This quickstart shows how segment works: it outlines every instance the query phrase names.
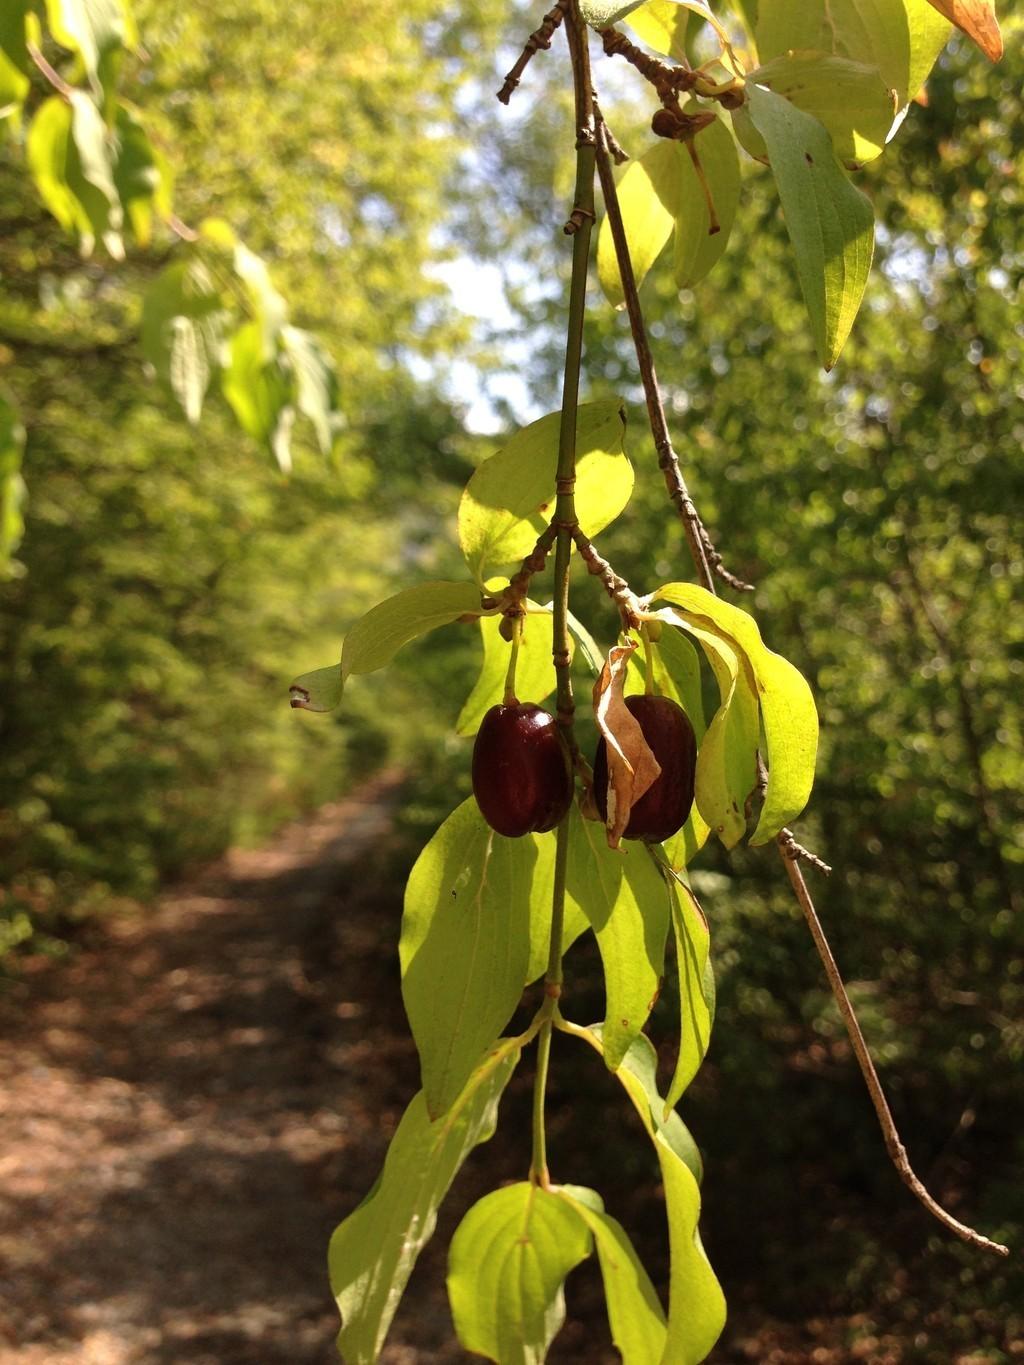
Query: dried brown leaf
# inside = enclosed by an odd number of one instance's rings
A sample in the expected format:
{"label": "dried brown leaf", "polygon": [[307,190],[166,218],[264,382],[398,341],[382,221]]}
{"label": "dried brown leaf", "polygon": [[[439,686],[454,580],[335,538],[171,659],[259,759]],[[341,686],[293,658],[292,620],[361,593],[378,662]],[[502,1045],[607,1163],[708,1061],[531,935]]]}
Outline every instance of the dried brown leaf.
{"label": "dried brown leaf", "polygon": [[974,42],[993,63],[999,61],[1003,54],[1003,42],[993,0],[929,0],[930,4]]}
{"label": "dried brown leaf", "polygon": [[607,745],[608,777],[606,833],[609,846],[616,849],[629,820],[632,805],[640,799],[660,775],[661,768],[644,738],[640,726],[625,704],[623,691],[628,661],[637,646],[634,641],[611,649],[593,693],[595,718]]}

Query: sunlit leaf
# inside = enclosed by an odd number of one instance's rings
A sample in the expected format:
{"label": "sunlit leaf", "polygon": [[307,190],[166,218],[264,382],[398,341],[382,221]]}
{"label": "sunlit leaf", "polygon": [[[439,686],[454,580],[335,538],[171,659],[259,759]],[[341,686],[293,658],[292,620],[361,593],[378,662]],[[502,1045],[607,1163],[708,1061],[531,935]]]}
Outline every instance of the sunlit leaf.
{"label": "sunlit leaf", "polygon": [[[480,674],[458,717],[455,729],[459,735],[475,735],[487,710],[503,701],[505,682],[512,645],[500,635],[502,620],[500,616],[482,617],[479,623],[484,653]],[[528,614],[524,620],[516,667],[516,696],[523,702],[541,702],[555,689],[555,675],[552,660],[553,620],[551,611],[542,609],[535,603],[528,603]]]}
{"label": "sunlit leaf", "polygon": [[681,288],[690,288],[706,276],[724,252],[728,244],[739,199],[740,179],[739,161],[735,143],[723,121],[719,119],[696,135],[693,145],[699,157],[711,196],[719,229],[713,234],[707,199],[691,157],[683,144],[672,142],[679,155],[680,167],[679,198],[675,212],[674,269],[676,283]]}
{"label": "sunlit leaf", "polygon": [[295,414],[291,401],[291,384],[276,360],[266,362],[261,326],[251,321],[237,330],[228,343],[228,360],[221,377],[222,390],[243,429],[271,451],[283,471],[291,469],[290,437]]}
{"label": "sunlit leaf", "polygon": [[680,1022],[680,1041],[676,1065],[665,1102],[666,1112],[672,1110],[696,1074],[708,1050],[715,1005],[714,979],[709,956],[710,943],[707,924],[688,885],[678,878],[668,878],[667,885],[675,940],[679,986]]}
{"label": "sunlit leaf", "polygon": [[798,273],[820,361],[827,370],[833,367],[847,339],[862,300],[872,260],[874,215],[870,202],[850,182],[837,159],[825,127],[778,94],[752,83],[746,87],[751,120],[765,141],[783,207],[787,229],[795,251]]}
{"label": "sunlit leaf", "polygon": [[294,399],[299,411],[312,422],[320,450],[325,456],[331,452],[337,432],[343,423],[339,402],[338,376],[332,358],[320,341],[310,332],[288,325],[281,327],[280,338],[282,352],[278,362],[289,365],[294,379]]}
{"label": "sunlit leaf", "polygon": [[63,46],[80,54],[91,83],[98,96],[102,94],[101,66],[104,57],[114,49],[135,42],[135,32],[126,0],[46,0],[47,21],[53,37]]}
{"label": "sunlit leaf", "polygon": [[917,95],[950,33],[950,26],[926,0],[804,0],[798,5],[791,0],[760,0],[756,36],[762,62],[785,56],[790,51],[816,51],[837,55],[878,68],[885,86],[896,91],[898,108],[902,108]]}
{"label": "sunlit leaf", "polygon": [[[403,998],[420,1057],[423,1086],[430,1114],[443,1114],[458,1095],[482,1051],[489,1047],[510,1019],[532,974],[541,974],[547,959],[555,840],[553,834],[506,838],[489,829],[472,797],[450,815],[418,857],[407,883],[400,946]],[[567,920],[565,943],[582,929],[585,921],[577,914]]]}
{"label": "sunlit leaf", "polygon": [[[617,193],[634,275],[638,288],[671,236],[679,200],[683,149],[676,143],[666,139],[660,139],[639,158],[628,163],[618,182]],[[607,300],[618,309],[624,306],[624,298],[611,228],[606,214],[599,230],[597,255],[598,277]]]}
{"label": "sunlit leaf", "polygon": [[[744,667],[738,650],[713,624],[702,625],[700,617],[691,613],[683,614],[672,608],[655,612],[661,620],[684,628],[700,643],[715,675],[720,695],[720,704],[698,748],[695,784],[695,803],[702,819],[728,849],[734,847],[746,831],[746,801],[755,787],[757,775],[756,756],[759,736],[758,707],[753,681]],[[670,855],[675,866],[679,866],[679,850],[674,848]]]}
{"label": "sunlit leaf", "polygon": [[331,1286],[343,1320],[338,1346],[344,1365],[374,1365],[418,1255],[434,1232],[437,1210],[471,1149],[493,1136],[499,1100],[520,1057],[520,1048],[511,1040],[502,1040],[479,1062],[449,1112],[431,1123],[422,1091],[411,1101],[388,1148],[383,1170],[370,1195],[338,1226],[331,1239],[328,1261]]}
{"label": "sunlit leaf", "polygon": [[115,128],[117,156],[113,171],[114,182],[119,199],[137,241],[143,246],[149,245],[154,210],[165,218],[171,209],[171,179],[166,160],[153,148],[145,129],[133,112],[121,104],[117,110]]}
{"label": "sunlit leaf", "polygon": [[657,52],[670,57],[679,62],[686,60],[686,41],[689,18],[689,11],[672,0],[649,0],[630,14],[628,23],[640,40]]}
{"label": "sunlit leaf", "polygon": [[[845,163],[863,163],[877,157],[883,149],[895,115],[892,91],[887,88],[876,67],[835,56],[814,52],[791,52],[767,63],[750,74],[749,81],[772,90],[818,120],[828,130],[836,155]],[[760,159],[767,159],[766,144],[741,106],[734,117],[736,131],[747,150]]]}
{"label": "sunlit leaf", "polygon": [[[460,543],[471,570],[481,581],[497,569],[517,567],[549,523],[555,507],[555,481],[561,413],[546,415],[515,434],[505,447],[475,470],[461,498],[458,523]],[[581,527],[588,536],[595,536],[619,515],[628,502],[633,488],[633,468],[623,452],[625,421],[620,402],[613,400],[581,405],[577,417],[577,453],[576,510]]]}
{"label": "sunlit leaf", "polygon": [[[690,287],[706,275],[725,251],[735,216],[740,187],[739,164],[735,144],[723,121],[717,120],[698,134],[694,141],[715,209],[720,230],[712,235],[707,197],[687,147],[679,142],[662,138],[638,160],[628,164],[617,188],[635,278],[639,286],[674,231],[674,271],[679,287]],[[602,223],[598,243],[598,276],[606,296],[615,307],[623,307],[624,299],[610,226],[606,216]]]}
{"label": "sunlit leaf", "polygon": [[660,1365],[666,1341],[665,1315],[653,1286],[625,1230],[619,1222],[604,1211],[603,1202],[594,1191],[574,1186],[554,1187],[556,1196],[569,1202],[591,1232],[598,1254],[613,1342],[621,1354],[624,1365]]}
{"label": "sunlit leaf", "polygon": [[43,202],[65,230],[77,234],[83,255],[90,255],[98,237],[116,260],[123,256],[121,229],[123,214],[114,178],[115,143],[95,104],[84,91],[73,90],[67,100],[54,96],[43,103],[35,114],[28,133],[27,150],[29,165]]}
{"label": "sunlit leaf", "polygon": [[757,827],[751,837],[751,844],[765,843],[804,809],[813,784],[818,734],[818,720],[813,696],[805,679],[789,661],[765,647],[753,616],[692,584],[676,583],[660,588],[653,598],[670,601],[687,615],[691,625],[704,625],[721,632],[739,648],[760,707],[765,736],[769,769],[768,786]]}
{"label": "sunlit leaf", "polygon": [[483,613],[480,590],[472,583],[435,581],[407,588],[372,608],[352,626],[345,639],[342,651],[341,670],[343,683],[350,675],[372,672],[385,666],[403,645],[429,631],[451,623],[464,616],[477,617]]}
{"label": "sunlit leaf", "polygon": [[662,877],[642,843],[629,843],[621,853],[608,849],[603,824],[582,819],[574,808],[571,817],[567,888],[569,897],[582,909],[596,934],[604,971],[606,996],[605,1061],[614,1070],[645,1023],[660,991],[669,918],[669,907]]}
{"label": "sunlit leaf", "polygon": [[[654,1145],[661,1171],[669,1233],[671,1263],[667,1333],[660,1365],[701,1365],[717,1340],[725,1323],[725,1299],[701,1244],[698,1229],[700,1209],[700,1161],[692,1140],[674,1111],[663,1122],[664,1102],[658,1095],[654,1081],[656,1057],[647,1038],[637,1038],[616,1073],[638,1113]],[[571,1027],[572,1032],[587,1041],[599,1052],[603,1050],[601,1031]]]}
{"label": "sunlit leaf", "polygon": [[448,1291],[457,1335],[463,1347],[501,1365],[540,1365],[565,1316],[563,1282],[571,1270],[592,1252],[590,1229],[569,1202],[533,1183],[523,1182],[491,1192],[470,1209],[456,1231],[449,1253]]}
{"label": "sunlit leaf", "polygon": [[191,423],[198,422],[205,396],[214,375],[220,367],[225,334],[229,319],[221,293],[207,267],[200,259],[193,259],[173,263],[161,273],[147,291],[143,301],[142,344],[146,357],[177,399]]}

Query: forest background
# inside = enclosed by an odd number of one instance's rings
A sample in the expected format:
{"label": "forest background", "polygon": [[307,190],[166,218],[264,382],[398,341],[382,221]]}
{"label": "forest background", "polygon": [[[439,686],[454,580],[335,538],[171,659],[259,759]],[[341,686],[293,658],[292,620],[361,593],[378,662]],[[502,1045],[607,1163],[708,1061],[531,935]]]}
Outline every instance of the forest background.
{"label": "forest background", "polygon": [[[411,773],[399,812],[409,859],[393,868],[396,898],[417,847],[468,788],[468,744],[452,728],[477,666],[474,632],[449,629],[409,648],[388,673],[352,685],[337,721],[292,713],[285,704],[288,680],[332,655],[352,620],[412,577],[455,577],[454,509],[467,473],[517,425],[556,406],[567,255],[560,230],[573,174],[563,57],[536,59],[509,112],[492,95],[536,15],[488,0],[439,9],[424,0],[348,4],[343,26],[320,4],[136,3],[146,54],[133,88],[176,170],[175,210],[186,223],[222,216],[268,263],[296,318],[334,354],[346,423],[327,462],[300,431],[288,479],[213,399],[194,429],[146,373],[138,332],[142,291],[179,248],[167,232],[122,263],[80,255],[39,203],[15,140],[0,141],[0,385],[27,427],[25,533],[0,592],[0,952],[13,976],[25,954],[70,953],[89,918],[150,899],[160,886],[236,843],[250,844],[387,764]],[[726,257],[695,295],[677,296],[667,271],[654,271],[643,292],[688,482],[731,568],[753,584],[764,634],[812,680],[824,727],[815,798],[797,833],[837,867],[819,901],[909,1148],[938,1195],[978,1226],[1020,1247],[1024,1226],[1024,930],[1022,926],[1021,555],[1014,511],[1022,493],[1024,23],[1006,19],[1006,59],[994,70],[954,40],[893,145],[860,176],[882,224],[867,305],[834,375],[818,370],[776,201],[764,172],[749,164],[741,213]],[[682,1106],[708,1156],[706,1240],[731,1300],[781,1318],[843,1311],[900,1334],[910,1359],[1008,1362],[1024,1352],[1021,1259],[991,1265],[931,1227],[893,1176],[810,943],[770,857],[706,848],[693,874],[711,921],[719,1005],[712,1053]],[[631,510],[601,543],[635,587],[686,571],[681,527],[665,513],[622,318],[598,302],[587,328],[588,394],[622,393],[634,405],[626,446],[643,475]],[[635,152],[649,143],[627,76],[596,73],[615,132]],[[380,931],[397,939],[397,910],[387,908]]]}

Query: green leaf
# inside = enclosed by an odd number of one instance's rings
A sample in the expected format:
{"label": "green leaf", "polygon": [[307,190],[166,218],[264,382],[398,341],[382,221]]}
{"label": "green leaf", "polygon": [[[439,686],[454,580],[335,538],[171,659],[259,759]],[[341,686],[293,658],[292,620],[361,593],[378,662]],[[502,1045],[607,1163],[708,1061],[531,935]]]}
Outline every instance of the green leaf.
{"label": "green leaf", "polygon": [[[817,52],[791,52],[765,64],[750,74],[747,81],[770,89],[819,121],[829,133],[837,156],[846,164],[860,164],[877,157],[883,150],[895,114],[892,91],[886,87],[876,67]],[[734,128],[746,150],[759,159],[767,159],[767,146],[742,106],[734,117]]]}
{"label": "green leaf", "polygon": [[175,396],[191,423],[198,422],[205,396],[214,375],[220,367],[223,341],[229,319],[221,294],[205,264],[197,258],[173,263],[161,273],[147,291],[143,302],[142,341],[144,353],[159,377]]}
{"label": "green leaf", "polygon": [[30,85],[29,75],[29,59],[26,46],[25,18],[29,8],[29,0],[5,0],[5,4],[0,9],[0,120],[18,115]]}
{"label": "green leaf", "polygon": [[115,126],[117,156],[113,172],[117,195],[139,245],[149,245],[154,207],[163,217],[171,211],[171,186],[170,173],[164,158],[155,151],[143,126],[132,112],[123,105],[118,105]]}
{"label": "green leaf", "polygon": [[818,734],[818,720],[813,696],[805,679],[789,661],[765,647],[754,619],[747,613],[692,584],[676,583],[660,588],[653,598],[671,601],[692,623],[720,631],[741,650],[760,708],[765,734],[769,771],[768,786],[757,827],[750,841],[753,845],[765,843],[804,809],[813,784]]}
{"label": "green leaf", "polygon": [[[400,946],[403,998],[420,1057],[424,1093],[431,1117],[444,1113],[460,1093],[481,1053],[493,1043],[517,1007],[530,972],[532,883],[541,848],[539,835],[510,840],[490,830],[471,797],[446,820],[417,858],[406,887]],[[554,847],[549,837],[545,849]]]}
{"label": "green leaf", "polygon": [[827,132],[816,119],[802,112],[781,96],[754,84],[746,85],[750,117],[767,145],[771,166],[778,186],[788,232],[795,250],[799,277],[821,363],[829,371],[834,365],[849,334],[863,297],[873,254],[873,210],[867,198],[851,184],[836,157]]}
{"label": "green leaf", "polygon": [[351,675],[372,672],[384,667],[405,644],[421,635],[466,616],[474,618],[484,614],[479,588],[469,582],[433,581],[410,587],[375,606],[353,625],[344,641],[341,662],[342,683]]}
{"label": "green leaf", "polygon": [[[699,1239],[698,1224],[700,1209],[700,1162],[691,1138],[674,1110],[664,1123],[659,1119],[665,1108],[653,1080],[657,1058],[647,1038],[637,1038],[616,1074],[634,1105],[654,1145],[662,1175],[669,1232],[671,1270],[667,1335],[660,1365],[701,1365],[717,1340],[725,1323],[725,1299]],[[600,1030],[569,1027],[569,1031],[601,1052],[603,1048]]]}
{"label": "green leaf", "polygon": [[898,109],[907,105],[919,92],[938,55],[951,34],[951,26],[924,0],[806,0],[798,6],[790,0],[760,0],[756,33],[759,52],[763,61],[785,56],[790,50],[820,51],[877,67],[884,85],[896,91]]}
{"label": "green leaf", "polygon": [[679,200],[675,215],[674,272],[677,285],[681,288],[691,288],[708,274],[728,246],[740,193],[740,168],[735,142],[724,122],[718,119],[695,136],[693,145],[700,159],[719,223],[719,232],[710,234],[711,222],[706,197],[689,153],[682,144],[673,142],[680,164]]}
{"label": "green leaf", "polygon": [[303,709],[319,713],[329,712],[337,707],[341,699],[343,688],[340,664],[333,664],[299,676],[290,684],[290,704],[292,708]]}
{"label": "green leaf", "polygon": [[[638,159],[628,163],[617,184],[618,199],[635,279],[639,287],[670,237],[678,208],[683,149],[676,142],[660,139]],[[607,299],[614,307],[622,309],[625,303],[610,224],[606,214],[599,230],[597,256],[598,278]]]}
{"label": "green leaf", "polygon": [[613,1341],[622,1356],[623,1365],[660,1365],[666,1341],[665,1315],[653,1286],[625,1230],[619,1222],[605,1212],[600,1196],[591,1190],[573,1186],[558,1186],[551,1192],[567,1201],[590,1230],[598,1253]]}
{"label": "green leaf", "polygon": [[644,4],[645,0],[626,0],[626,4],[618,0],[580,0],[580,13],[585,23],[598,30],[617,23]]}
{"label": "green leaf", "polygon": [[244,431],[267,447],[285,473],[291,469],[290,437],[294,418],[289,380],[276,361],[265,362],[262,329],[259,323],[250,321],[237,330],[228,345],[228,362],[221,376],[222,391]]}
{"label": "green leaf", "polygon": [[135,31],[125,0],[46,0],[47,19],[53,38],[64,47],[81,55],[87,73],[98,99],[102,97],[101,67],[104,57],[117,48],[129,45],[135,41]]}
{"label": "green leaf", "polygon": [[631,13],[628,23],[635,33],[648,47],[681,63],[687,60],[686,42],[689,19],[689,11],[672,0],[648,0],[641,8]]}
{"label": "green leaf", "polygon": [[[556,680],[552,660],[553,636],[553,617],[550,609],[527,602],[528,613],[524,621],[516,668],[516,695],[521,701],[542,702],[554,689]],[[484,716],[491,707],[502,702],[511,646],[500,634],[502,616],[480,618],[484,655],[480,675],[456,722],[456,734],[474,736]]]}
{"label": "green leaf", "polygon": [[114,177],[114,142],[95,103],[82,91],[72,90],[67,101],[54,95],[40,106],[29,129],[27,144],[28,162],[39,193],[49,210],[65,230],[77,234],[82,255],[90,255],[98,237],[115,260],[123,258],[123,245],[120,233],[123,215]]}
{"label": "green leaf", "polygon": [[575,809],[571,814],[567,883],[567,896],[582,910],[596,934],[603,965],[606,991],[605,1061],[614,1071],[646,1022],[661,987],[669,910],[663,879],[642,844],[632,843],[621,852],[608,849],[603,823],[583,820]]}
{"label": "green leaf", "polygon": [[471,1208],[456,1231],[449,1252],[448,1291],[457,1335],[464,1348],[502,1365],[540,1365],[565,1316],[563,1282],[571,1270],[591,1253],[592,1239],[586,1223],[566,1200],[532,1183],[522,1182],[492,1192]]}
{"label": "green leaf", "polygon": [[310,332],[287,325],[281,328],[280,338],[283,354],[278,358],[289,366],[294,377],[295,400],[299,410],[312,423],[321,453],[326,456],[330,454],[338,431],[344,422],[339,404],[339,392],[337,372],[330,354],[318,339]]}
{"label": "green leaf", "polygon": [[[501,451],[483,463],[474,473],[461,498],[458,523],[460,543],[471,570],[481,581],[494,571],[517,566],[532,549],[554,511],[560,412],[545,416],[517,433]],[[594,537],[621,513],[633,490],[633,469],[622,449],[626,421],[619,400],[588,403],[578,409],[576,508],[581,527],[588,536]]]}
{"label": "green leaf", "polygon": [[688,885],[680,878],[672,876],[667,881],[676,949],[680,1005],[680,1044],[673,1076],[665,1102],[666,1113],[672,1110],[696,1074],[708,1050],[715,1005],[714,979],[709,956],[710,943],[707,922]]}
{"label": "green leaf", "polygon": [[25,430],[14,407],[0,393],[0,573],[21,541],[24,527],[22,511],[25,497],[25,487],[21,472],[25,440]]}
{"label": "green leaf", "polygon": [[369,1196],[341,1223],[332,1236],[328,1258],[330,1281],[343,1321],[337,1344],[345,1365],[374,1365],[418,1255],[434,1232],[437,1210],[471,1149],[493,1136],[499,1100],[518,1062],[521,1050],[514,1040],[503,1040],[478,1064],[449,1113],[432,1123],[421,1091],[409,1105],[390,1144],[382,1173]]}

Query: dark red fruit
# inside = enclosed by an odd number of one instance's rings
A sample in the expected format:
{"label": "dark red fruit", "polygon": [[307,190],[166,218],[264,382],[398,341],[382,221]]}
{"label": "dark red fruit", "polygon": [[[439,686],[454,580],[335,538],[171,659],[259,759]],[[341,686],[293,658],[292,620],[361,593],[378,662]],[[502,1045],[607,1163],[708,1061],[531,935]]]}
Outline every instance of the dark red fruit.
{"label": "dark red fruit", "polygon": [[[682,708],[670,698],[653,695],[632,695],[625,699],[626,706],[638,722],[644,737],[661,768],[661,775],[633,807],[623,837],[661,843],[677,832],[686,821],[693,803],[696,759],[696,741],[692,725]],[[602,737],[599,742],[594,761],[594,798],[602,819],[607,815],[608,766],[606,740]]]}
{"label": "dark red fruit", "polygon": [[492,706],[483,719],[474,744],[472,764],[472,790],[486,822],[499,833],[511,837],[551,830],[559,823],[569,807],[573,793],[572,768],[568,748],[552,715],[533,703]]}

